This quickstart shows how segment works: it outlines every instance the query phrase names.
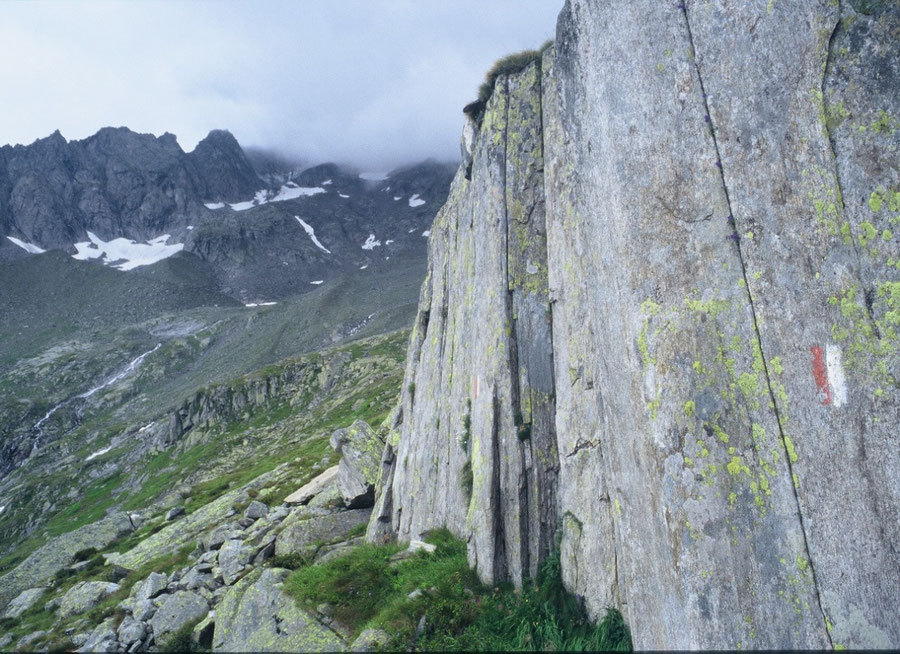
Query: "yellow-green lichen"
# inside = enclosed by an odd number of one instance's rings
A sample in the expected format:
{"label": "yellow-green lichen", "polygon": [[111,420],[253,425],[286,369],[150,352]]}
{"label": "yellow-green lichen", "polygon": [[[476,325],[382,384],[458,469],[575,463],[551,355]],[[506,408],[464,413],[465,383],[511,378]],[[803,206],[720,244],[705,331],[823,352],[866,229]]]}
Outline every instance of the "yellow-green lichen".
{"label": "yellow-green lichen", "polygon": [[684,411],[685,415],[690,417],[695,414],[695,402],[692,400],[688,400],[684,405]]}
{"label": "yellow-green lichen", "polygon": [[785,446],[788,456],[790,462],[792,463],[796,462],[799,458],[791,438],[785,434],[783,438]]}

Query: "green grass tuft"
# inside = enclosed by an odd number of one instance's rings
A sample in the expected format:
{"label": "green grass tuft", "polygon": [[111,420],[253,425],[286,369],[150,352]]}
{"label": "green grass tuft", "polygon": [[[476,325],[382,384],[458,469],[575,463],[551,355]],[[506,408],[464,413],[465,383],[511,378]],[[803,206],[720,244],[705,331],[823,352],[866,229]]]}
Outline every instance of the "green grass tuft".
{"label": "green grass tuft", "polygon": [[[632,647],[629,631],[618,611],[611,608],[598,625],[590,622],[580,602],[566,592],[561,579],[561,569],[558,552],[549,557],[536,580],[518,592],[509,586],[490,588],[482,586],[468,564],[465,543],[443,529],[426,534],[426,540],[438,546],[434,554],[420,553],[406,560],[392,563],[389,558],[400,549],[395,545],[384,546],[364,545],[324,564],[306,566],[296,571],[286,580],[285,588],[303,607],[311,609],[323,601],[335,607],[335,618],[356,634],[366,628],[381,627],[394,636],[387,650],[461,650],[578,651],[595,650],[630,651]],[[416,637],[417,628],[424,614],[425,632]],[[412,598],[408,595],[415,590],[422,591]]]}
{"label": "green grass tuft", "polygon": [[482,121],[485,107],[493,92],[497,80],[500,76],[514,74],[523,70],[532,63],[540,60],[544,52],[553,45],[553,40],[547,40],[538,50],[527,50],[507,55],[496,61],[485,75],[485,79],[479,88],[477,100],[464,107],[464,112],[472,116],[480,126]]}

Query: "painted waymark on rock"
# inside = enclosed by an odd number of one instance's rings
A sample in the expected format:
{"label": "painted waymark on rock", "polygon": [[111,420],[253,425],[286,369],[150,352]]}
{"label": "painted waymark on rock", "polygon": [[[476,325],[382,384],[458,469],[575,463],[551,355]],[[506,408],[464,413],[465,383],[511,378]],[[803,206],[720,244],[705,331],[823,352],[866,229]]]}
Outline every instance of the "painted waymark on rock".
{"label": "painted waymark on rock", "polygon": [[842,365],[842,354],[839,346],[828,344],[823,357],[823,350],[819,345],[813,346],[810,350],[813,357],[812,366],[813,377],[818,388],[823,405],[833,405],[836,409],[847,403],[847,394],[846,381]]}

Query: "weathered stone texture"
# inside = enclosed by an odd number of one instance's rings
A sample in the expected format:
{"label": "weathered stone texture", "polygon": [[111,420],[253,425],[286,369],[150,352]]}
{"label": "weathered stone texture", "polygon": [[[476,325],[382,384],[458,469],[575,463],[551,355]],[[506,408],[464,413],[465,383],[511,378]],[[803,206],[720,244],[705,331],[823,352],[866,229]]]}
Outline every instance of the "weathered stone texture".
{"label": "weathered stone texture", "polygon": [[610,605],[623,610],[638,649],[884,647],[900,645],[895,609],[900,601],[900,443],[900,354],[900,231],[900,56],[893,44],[900,29],[900,5],[880,2],[866,15],[847,2],[597,2],[569,0],[560,16],[554,48],[519,74],[499,78],[472,146],[471,176],[461,167],[432,231],[427,275],[411,340],[402,403],[382,461],[382,479],[369,539],[390,533],[407,540],[440,525],[468,539],[470,559],[486,582],[534,575],[559,530],[564,580],[597,617]]}

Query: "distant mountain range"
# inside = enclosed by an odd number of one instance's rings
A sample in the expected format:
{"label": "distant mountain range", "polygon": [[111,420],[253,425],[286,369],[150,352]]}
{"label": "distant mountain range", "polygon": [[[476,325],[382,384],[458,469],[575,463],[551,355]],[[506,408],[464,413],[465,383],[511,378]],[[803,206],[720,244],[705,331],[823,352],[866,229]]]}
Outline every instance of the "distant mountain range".
{"label": "distant mountain range", "polygon": [[27,146],[0,146],[0,262],[9,262],[49,250],[62,250],[77,259],[91,260],[124,270],[141,268],[170,257],[201,259],[188,266],[215,280],[217,290],[247,304],[271,301],[308,291],[348,270],[380,266],[391,260],[424,260],[427,232],[436,211],[444,202],[455,165],[426,162],[393,172],[362,174],[327,163],[302,170],[295,162],[257,150],[249,157],[229,132],[215,129],[189,153],[183,151],[172,134],[138,134],[126,128],[105,128],[83,141],[67,141],[58,131]]}

